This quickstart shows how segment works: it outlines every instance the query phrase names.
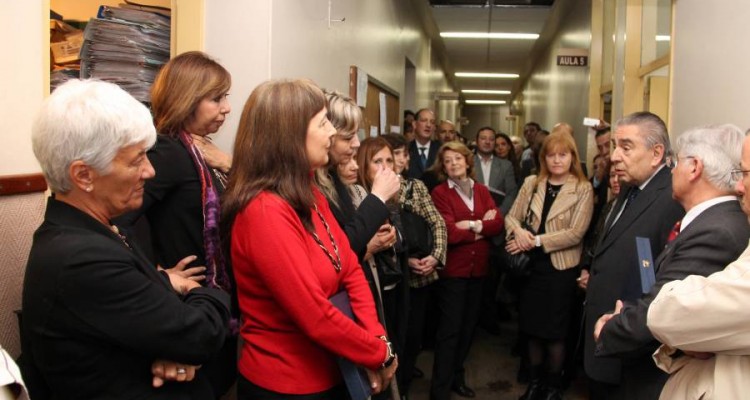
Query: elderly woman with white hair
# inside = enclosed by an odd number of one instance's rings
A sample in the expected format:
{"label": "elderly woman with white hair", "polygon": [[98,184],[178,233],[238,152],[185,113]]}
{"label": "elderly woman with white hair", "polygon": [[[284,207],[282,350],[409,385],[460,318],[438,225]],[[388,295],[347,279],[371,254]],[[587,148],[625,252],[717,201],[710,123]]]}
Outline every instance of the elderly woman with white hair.
{"label": "elderly woman with white hair", "polygon": [[26,361],[22,367],[32,398],[102,398],[197,399],[210,398],[211,389],[196,367],[216,353],[224,342],[229,316],[229,296],[220,290],[202,287],[185,273],[165,273],[150,264],[128,235],[111,223],[112,219],[142,205],[144,182],[155,174],[145,152],[155,143],[156,135],[149,111],[119,87],[105,82],[74,80],[60,86],[44,103],[32,131],[33,149],[53,194],[49,199],[43,223],[35,233],[27,267],[23,291],[22,350]]}

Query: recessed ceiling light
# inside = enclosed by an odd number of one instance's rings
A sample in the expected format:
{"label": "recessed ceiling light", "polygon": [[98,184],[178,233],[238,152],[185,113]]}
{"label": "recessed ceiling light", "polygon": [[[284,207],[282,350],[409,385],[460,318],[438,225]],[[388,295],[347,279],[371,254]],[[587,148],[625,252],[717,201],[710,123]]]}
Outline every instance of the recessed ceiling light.
{"label": "recessed ceiling light", "polygon": [[468,104],[473,104],[478,105],[482,104],[487,105],[499,105],[506,104],[506,101],[502,100],[466,100],[465,103]]}
{"label": "recessed ceiling light", "polygon": [[511,91],[507,90],[476,90],[466,89],[468,90],[464,90],[460,91],[463,93],[472,94],[491,94],[506,95],[511,93]]}
{"label": "recessed ceiling light", "polygon": [[481,32],[441,32],[439,36],[446,38],[459,38],[482,39],[509,39],[532,40],[537,40],[540,34],[526,33],[505,33],[497,32],[493,33]]}
{"label": "recessed ceiling light", "polygon": [[475,78],[501,78],[514,79],[519,77],[519,74],[501,73],[485,73],[463,72],[456,72],[455,75],[456,77]]}
{"label": "recessed ceiling light", "polygon": [[656,35],[655,39],[657,42],[661,42],[670,41],[671,39],[670,35]]}

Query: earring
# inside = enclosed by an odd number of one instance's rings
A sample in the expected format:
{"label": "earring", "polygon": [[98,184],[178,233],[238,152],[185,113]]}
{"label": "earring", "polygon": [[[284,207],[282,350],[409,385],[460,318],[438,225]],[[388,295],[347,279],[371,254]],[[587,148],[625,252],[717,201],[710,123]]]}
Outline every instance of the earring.
{"label": "earring", "polygon": [[90,193],[91,191],[92,193],[93,187],[91,186],[87,186],[89,187],[86,187],[85,191]]}

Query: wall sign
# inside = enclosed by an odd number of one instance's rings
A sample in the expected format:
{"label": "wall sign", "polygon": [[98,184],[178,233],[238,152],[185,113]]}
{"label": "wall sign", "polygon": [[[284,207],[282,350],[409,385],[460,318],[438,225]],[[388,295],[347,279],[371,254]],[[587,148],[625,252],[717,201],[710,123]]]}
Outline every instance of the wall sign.
{"label": "wall sign", "polygon": [[557,66],[571,66],[584,67],[588,66],[588,56],[579,56],[561,55],[557,55]]}

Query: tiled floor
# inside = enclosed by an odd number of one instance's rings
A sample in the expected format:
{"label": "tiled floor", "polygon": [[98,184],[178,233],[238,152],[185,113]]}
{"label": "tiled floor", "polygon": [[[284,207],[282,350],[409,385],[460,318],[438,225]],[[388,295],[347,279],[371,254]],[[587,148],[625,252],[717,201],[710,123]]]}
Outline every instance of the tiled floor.
{"label": "tiled floor", "polygon": [[[478,328],[473,346],[466,365],[466,378],[468,386],[474,389],[477,395],[475,400],[515,400],[525,392],[526,385],[516,383],[516,375],[518,367],[519,358],[511,356],[511,348],[516,336],[515,321],[501,325],[502,329],[501,335],[493,336]],[[413,381],[409,400],[428,400],[428,396],[433,354],[432,351],[423,351],[418,360],[418,365],[425,374],[424,378]],[[578,378],[565,393],[565,400],[583,400],[587,398],[584,379]],[[453,400],[465,399],[453,393]],[[582,377],[582,371],[578,375]]]}

